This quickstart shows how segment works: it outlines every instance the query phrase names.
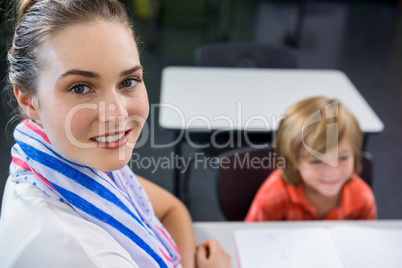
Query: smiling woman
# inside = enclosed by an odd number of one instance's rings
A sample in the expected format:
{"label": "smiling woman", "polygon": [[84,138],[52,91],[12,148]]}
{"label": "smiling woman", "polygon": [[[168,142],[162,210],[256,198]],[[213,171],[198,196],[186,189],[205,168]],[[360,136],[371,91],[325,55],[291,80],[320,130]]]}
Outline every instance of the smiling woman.
{"label": "smiling woman", "polygon": [[[75,162],[88,166],[107,171],[119,169],[127,163],[130,158],[134,145],[140,133],[149,111],[146,89],[142,79],[142,70],[136,45],[132,33],[118,23],[97,20],[87,25],[73,25],[50,37],[42,46],[46,53],[40,55],[38,60],[44,64],[38,78],[36,95],[31,98],[23,94],[16,94],[21,107],[30,118],[45,129],[50,142],[65,156]],[[72,141],[78,142],[78,146],[71,146]],[[72,130],[66,135],[66,129]],[[76,42],[81,39],[85,42]],[[89,105],[94,108],[85,108]],[[66,120],[68,114],[70,120]]]}
{"label": "smiling woman", "polygon": [[181,267],[227,267],[231,263],[228,256],[214,240],[208,240],[196,248],[191,219],[184,205],[169,193],[161,188],[134,174],[127,165],[149,111],[148,99],[143,77],[143,72],[131,24],[123,7],[117,0],[39,0],[22,2],[12,45],[8,55],[10,88],[18,102],[23,120],[14,131],[15,144],[12,150],[12,162],[4,195],[0,226],[0,267]]}

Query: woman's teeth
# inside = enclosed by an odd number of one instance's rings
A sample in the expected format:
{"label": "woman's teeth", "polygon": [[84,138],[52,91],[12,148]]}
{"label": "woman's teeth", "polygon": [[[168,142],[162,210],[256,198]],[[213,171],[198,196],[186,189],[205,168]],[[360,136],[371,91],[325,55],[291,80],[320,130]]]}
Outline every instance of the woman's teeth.
{"label": "woman's teeth", "polygon": [[105,143],[109,143],[114,142],[119,140],[126,135],[125,134],[124,132],[113,136],[105,136],[97,137],[94,139],[98,142]]}

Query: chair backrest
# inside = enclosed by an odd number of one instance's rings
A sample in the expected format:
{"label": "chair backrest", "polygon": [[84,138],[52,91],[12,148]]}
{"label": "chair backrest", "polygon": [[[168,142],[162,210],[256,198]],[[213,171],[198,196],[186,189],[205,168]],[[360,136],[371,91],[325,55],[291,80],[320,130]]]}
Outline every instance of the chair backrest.
{"label": "chair backrest", "polygon": [[373,166],[372,161],[373,163],[372,156],[369,152],[368,152],[363,151],[362,154],[361,159],[362,169],[359,175],[372,189],[373,186]]}
{"label": "chair backrest", "polygon": [[[256,193],[262,184],[270,174],[276,168],[274,148],[268,147],[260,149],[248,148],[236,149],[222,154],[218,156],[217,181],[218,198],[221,209],[228,221],[243,221],[247,213]],[[360,174],[361,178],[369,185],[372,186],[373,179],[372,174],[372,156],[367,152],[362,152],[362,171]]]}
{"label": "chair backrest", "polygon": [[270,147],[261,149],[245,148],[241,149],[237,149],[224,153],[218,157],[219,161],[219,165],[217,175],[217,179],[218,199],[223,213],[228,220],[233,221],[242,221],[245,217],[257,191],[261,185],[275,168],[274,158],[274,149]]}
{"label": "chair backrest", "polygon": [[217,44],[210,44],[202,46],[196,49],[195,54],[195,65],[200,66],[227,67],[245,67],[268,68],[297,68],[297,62],[295,57],[291,51],[287,49],[274,47],[268,45],[248,43],[219,43]]}

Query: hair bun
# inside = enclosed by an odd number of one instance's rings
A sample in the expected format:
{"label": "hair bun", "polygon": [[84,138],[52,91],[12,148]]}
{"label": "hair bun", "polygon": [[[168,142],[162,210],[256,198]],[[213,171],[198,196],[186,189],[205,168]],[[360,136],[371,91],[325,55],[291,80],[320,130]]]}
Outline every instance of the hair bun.
{"label": "hair bun", "polygon": [[21,18],[22,15],[27,12],[27,10],[37,2],[40,0],[20,0],[20,4],[18,12],[18,18]]}

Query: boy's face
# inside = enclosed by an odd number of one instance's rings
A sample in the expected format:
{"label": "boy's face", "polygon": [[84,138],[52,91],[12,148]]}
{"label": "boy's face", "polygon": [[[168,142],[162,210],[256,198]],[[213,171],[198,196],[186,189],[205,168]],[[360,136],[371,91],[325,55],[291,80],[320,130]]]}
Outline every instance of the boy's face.
{"label": "boy's face", "polygon": [[[354,153],[349,141],[346,139],[340,143],[338,148],[333,149],[325,154],[324,161],[322,161],[311,155],[306,157],[301,157],[297,166],[303,182],[306,187],[324,196],[330,197],[331,196],[336,196],[341,190],[344,184],[351,176],[354,170]],[[338,165],[334,167],[326,163],[326,159],[333,159],[334,157],[338,157]],[[304,148],[300,149],[304,151]],[[300,155],[302,155],[301,151]]]}

